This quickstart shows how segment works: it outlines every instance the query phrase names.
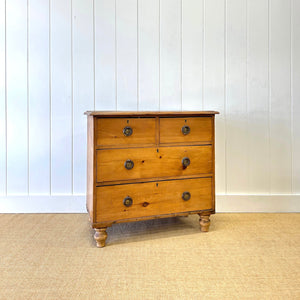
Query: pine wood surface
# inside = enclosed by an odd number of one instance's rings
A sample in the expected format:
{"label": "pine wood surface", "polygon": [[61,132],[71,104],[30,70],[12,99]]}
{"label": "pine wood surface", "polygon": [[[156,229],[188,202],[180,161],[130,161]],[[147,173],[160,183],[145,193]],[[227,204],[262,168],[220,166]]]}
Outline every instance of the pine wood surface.
{"label": "pine wood surface", "polygon": [[[212,131],[213,125],[213,121],[211,117],[188,117],[184,118],[160,118],[160,143],[164,144],[165,143],[186,143],[197,142],[195,143],[202,142],[211,142],[213,135]],[[181,130],[183,126],[189,126],[190,130],[190,133],[186,135],[183,135]]]}
{"label": "pine wood surface", "polygon": [[[97,169],[97,182],[111,181],[116,180],[140,179],[156,177],[177,176],[204,174],[212,172],[212,146],[199,146],[183,147],[179,147],[146,148],[99,150],[96,151]],[[134,162],[134,167],[128,171],[123,165],[128,158]],[[183,168],[182,159],[186,157],[190,158],[190,165]]]}
{"label": "pine wood surface", "polygon": [[[96,145],[100,147],[118,146],[125,145],[127,147],[133,145],[139,146],[142,145],[154,145],[156,140],[155,134],[156,130],[156,125],[155,118],[96,118]],[[127,137],[123,133],[123,129],[127,126],[133,129],[132,135]]]}
{"label": "pine wood surface", "polygon": [[[88,116],[88,140],[87,209],[89,213],[92,227],[96,229],[95,238],[98,247],[104,247],[107,236],[106,231],[107,227],[117,223],[128,222],[198,213],[200,217],[200,231],[208,231],[210,223],[209,216],[215,211],[214,138],[214,115],[218,112],[85,112]],[[191,199],[185,201],[182,196],[185,191],[191,194]],[[124,202],[128,196],[132,204],[128,205]],[[126,162],[131,163],[130,167]]]}
{"label": "pine wood surface", "polygon": [[[96,189],[97,197],[97,212],[96,221],[112,221],[116,219],[128,219],[138,217],[152,216],[162,214],[170,214],[178,212],[186,212],[212,209],[211,205],[212,195],[212,185],[211,178],[198,178],[196,179],[189,179],[173,181],[167,181],[143,183],[133,185],[129,184],[114,186],[99,187]],[[123,204],[123,199],[128,196],[132,197],[133,202],[132,206],[126,208]],[[191,198],[186,201],[182,199],[182,193],[187,192],[191,193]]]}
{"label": "pine wood surface", "polygon": [[212,115],[219,114],[219,112],[215,111],[151,111],[117,111],[119,112],[113,111],[88,111],[84,113],[87,115],[97,116],[104,117],[109,117],[113,116],[118,117],[131,117],[140,116],[144,117],[151,116],[170,116],[174,117],[181,116],[195,116],[200,117],[198,116]]}

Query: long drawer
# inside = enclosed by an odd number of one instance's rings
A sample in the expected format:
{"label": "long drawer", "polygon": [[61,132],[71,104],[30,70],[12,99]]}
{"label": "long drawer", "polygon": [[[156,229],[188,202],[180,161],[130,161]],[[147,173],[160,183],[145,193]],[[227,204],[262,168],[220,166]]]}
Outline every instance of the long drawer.
{"label": "long drawer", "polygon": [[103,150],[97,150],[96,156],[97,162],[97,175],[96,173],[97,182],[129,180],[135,179],[152,178],[175,176],[195,175],[211,173],[213,172],[212,146],[209,145],[205,146],[192,146],[186,147],[180,146],[176,147],[144,148],[117,149]]}
{"label": "long drawer", "polygon": [[188,212],[201,210],[212,209],[212,177],[202,178],[178,180],[153,182],[134,184],[127,184],[111,186],[96,187],[97,202],[96,209],[96,222],[102,222],[158,215],[170,214],[180,212]]}

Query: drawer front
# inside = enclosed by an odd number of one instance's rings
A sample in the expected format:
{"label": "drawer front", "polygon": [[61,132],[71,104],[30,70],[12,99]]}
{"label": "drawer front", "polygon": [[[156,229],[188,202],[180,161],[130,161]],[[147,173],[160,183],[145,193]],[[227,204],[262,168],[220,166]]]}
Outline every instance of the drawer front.
{"label": "drawer front", "polygon": [[[194,146],[186,147],[182,146],[176,147],[170,147],[131,149],[123,149],[97,150],[97,182],[112,181],[127,180],[147,178],[155,178],[173,176],[179,176],[194,175],[212,173],[213,169],[212,162],[212,146],[208,145],[206,146]],[[184,163],[188,163],[189,160],[189,165],[184,167],[183,163]],[[125,164],[130,160],[134,164]],[[183,158],[189,158],[187,159],[183,162]]]}
{"label": "drawer front", "polygon": [[160,143],[186,143],[193,142],[191,143],[202,142],[212,142],[213,136],[213,122],[212,117],[192,117],[188,118],[160,118]]}
{"label": "drawer front", "polygon": [[96,221],[100,222],[134,218],[175,213],[212,209],[212,178],[201,178],[181,180],[166,181],[119,185],[115,186],[105,186],[96,188],[97,201],[96,210]]}
{"label": "drawer front", "polygon": [[133,145],[139,145],[144,144],[151,145],[155,144],[155,129],[156,125],[155,118],[96,118],[95,122],[96,122],[95,130],[96,138],[96,146],[103,147],[115,146],[124,145],[128,146]]}

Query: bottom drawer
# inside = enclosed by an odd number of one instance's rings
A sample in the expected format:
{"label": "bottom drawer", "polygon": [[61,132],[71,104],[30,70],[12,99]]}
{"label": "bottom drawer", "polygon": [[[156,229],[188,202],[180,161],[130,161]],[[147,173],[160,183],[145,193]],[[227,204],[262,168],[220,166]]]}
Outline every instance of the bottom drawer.
{"label": "bottom drawer", "polygon": [[207,178],[202,178],[178,180],[153,182],[96,187],[96,222],[112,221],[150,216],[210,209],[212,209],[212,177]]}

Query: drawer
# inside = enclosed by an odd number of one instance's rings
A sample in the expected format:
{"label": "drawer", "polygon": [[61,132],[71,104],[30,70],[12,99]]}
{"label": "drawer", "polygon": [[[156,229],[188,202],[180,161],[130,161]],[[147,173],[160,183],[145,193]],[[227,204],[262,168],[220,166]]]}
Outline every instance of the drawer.
{"label": "drawer", "polygon": [[[213,171],[212,146],[209,145],[205,146],[191,146],[187,147],[181,146],[176,147],[144,148],[119,149],[101,150],[97,150],[97,182],[112,181],[127,180],[149,178],[154,178],[174,176],[179,176],[194,175],[210,173]],[[130,170],[125,167],[125,161],[133,161],[133,166]],[[182,160],[187,157],[191,163],[186,167],[183,165]],[[130,167],[129,163],[126,167]]]}
{"label": "drawer", "polygon": [[[202,178],[179,180],[154,182],[131,184],[127,184],[115,186],[105,186],[96,188],[97,201],[96,208],[96,222],[113,221],[117,220],[176,213],[212,209],[212,178]],[[183,192],[185,194],[186,200],[183,199]]]}
{"label": "drawer", "polygon": [[144,144],[149,145],[155,144],[155,140],[156,126],[155,118],[96,118],[95,122],[95,126],[96,146],[102,147],[115,146],[131,146]]}
{"label": "drawer", "polygon": [[208,142],[212,142],[213,136],[213,121],[212,117],[190,117],[186,118],[160,118],[160,143],[185,143]]}

